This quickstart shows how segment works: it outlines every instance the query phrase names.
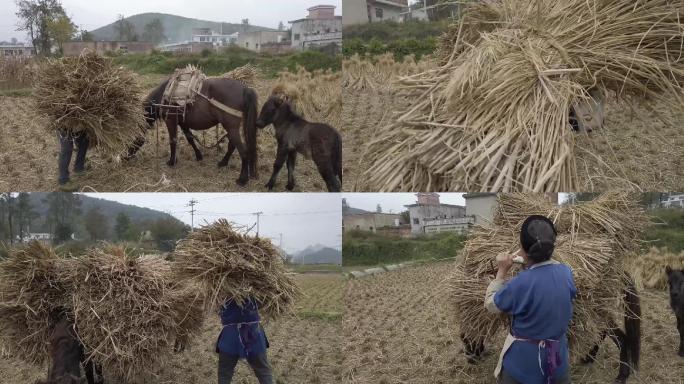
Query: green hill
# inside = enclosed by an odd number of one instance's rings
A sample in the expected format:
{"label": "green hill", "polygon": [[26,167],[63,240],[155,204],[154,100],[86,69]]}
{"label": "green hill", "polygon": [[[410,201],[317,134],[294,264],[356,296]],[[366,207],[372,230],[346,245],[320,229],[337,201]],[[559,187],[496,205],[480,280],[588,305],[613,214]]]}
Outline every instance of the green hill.
{"label": "green hill", "polygon": [[[160,19],[164,27],[167,43],[187,41],[191,39],[193,28],[210,28],[215,31],[220,32],[222,28],[224,34],[231,34],[235,32],[248,32],[268,30],[273,30],[273,29],[257,26],[228,23],[215,22],[189,18],[174,15],[159,13],[144,13],[125,18],[135,26],[135,32],[141,37],[146,25],[157,18]],[[115,22],[112,23],[97,29],[90,32],[96,41],[114,41],[120,39],[114,27]]]}

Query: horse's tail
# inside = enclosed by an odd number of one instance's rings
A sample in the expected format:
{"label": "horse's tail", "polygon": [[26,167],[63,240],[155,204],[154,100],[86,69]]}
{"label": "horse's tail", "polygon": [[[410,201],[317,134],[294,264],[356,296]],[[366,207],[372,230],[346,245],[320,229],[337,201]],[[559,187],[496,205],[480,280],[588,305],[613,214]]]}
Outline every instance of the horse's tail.
{"label": "horse's tail", "polygon": [[340,183],[342,183],[342,151],[343,153],[342,144],[342,139],[340,134],[336,132],[337,134],[335,137],[334,145],[332,155],[333,168],[336,175],[339,179]]}
{"label": "horse's tail", "polygon": [[625,299],[625,330],[627,342],[626,348],[628,348],[631,358],[632,367],[634,370],[638,370],[640,357],[641,341],[641,326],[640,322],[641,314],[641,310],[640,299],[635,285],[634,280],[631,276],[626,276]]}
{"label": "horse's tail", "polygon": [[245,87],[243,93],[245,105],[243,126],[248,156],[248,167],[250,175],[254,178],[257,178],[257,165],[258,161],[257,144],[257,129],[256,125],[258,110],[258,100],[256,92],[252,88]]}

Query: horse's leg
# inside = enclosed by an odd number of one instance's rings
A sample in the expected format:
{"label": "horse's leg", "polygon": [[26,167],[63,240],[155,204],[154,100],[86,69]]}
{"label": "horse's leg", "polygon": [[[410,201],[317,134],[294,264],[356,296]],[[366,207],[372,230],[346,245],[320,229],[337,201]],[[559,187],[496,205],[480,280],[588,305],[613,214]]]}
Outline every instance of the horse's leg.
{"label": "horse's leg", "polygon": [[270,178],[266,186],[270,192],[274,188],[276,181],[277,177],[279,173],[286,161],[288,157],[288,152],[285,143],[279,141],[277,150],[276,159],[273,166],[273,172]]}
{"label": "horse's leg", "polygon": [[230,159],[236,148],[232,141],[229,141],[227,151],[225,155],[222,160],[218,163],[218,167],[224,167],[228,165]]}
{"label": "horse's leg", "polygon": [[684,357],[684,311],[680,312],[682,313],[677,313],[677,319],[678,329],[680,336],[680,344],[678,354],[679,356]]}
{"label": "horse's leg", "polygon": [[166,120],[166,124],[169,138],[170,148],[170,158],[166,165],[173,167],[177,163],[176,152],[178,139],[177,134],[178,129],[177,118],[176,116],[169,116]]}
{"label": "horse's leg", "polygon": [[196,144],[194,138],[190,129],[181,125],[181,129],[189,144],[190,144],[194,151],[196,158],[197,161],[201,161],[203,158],[203,156]]}
{"label": "horse's leg", "polygon": [[123,158],[125,159],[123,160],[129,160],[133,158],[142,147],[145,143],[146,141],[145,137],[141,137],[137,139],[133,142],[133,143],[129,148],[127,152],[127,156]]}
{"label": "horse's leg", "polygon": [[600,343],[604,340],[608,333],[604,331],[601,335],[600,342],[595,345],[594,345],[590,351],[586,356],[581,359],[581,364],[586,364],[593,363],[596,359],[597,354],[599,350]]}
{"label": "horse's leg", "polygon": [[340,186],[333,167],[332,158],[319,148],[318,149],[314,146],[312,149],[312,156],[320,174],[324,181],[325,181],[328,192],[340,192]]}
{"label": "horse's leg", "polygon": [[484,351],[484,342],[481,340],[473,341],[469,339],[463,334],[461,334],[461,338],[464,348],[465,355],[468,363],[471,364],[476,364],[481,358]]}
{"label": "horse's leg", "polygon": [[240,137],[239,125],[232,124],[228,121],[222,121],[221,123],[227,131],[229,137],[229,141],[234,144],[237,149],[241,159],[241,170],[239,178],[236,181],[237,184],[244,187],[247,183],[249,178],[248,169],[248,161],[247,150]]}
{"label": "horse's leg", "polygon": [[618,328],[614,328],[609,331],[609,335],[614,342],[618,348],[620,352],[620,363],[619,372],[615,382],[621,384],[626,383],[631,373],[631,358],[629,350],[627,343],[627,336],[622,330]]}
{"label": "horse's leg", "polygon": [[93,360],[89,360],[85,363],[84,368],[86,375],[87,383],[90,384],[96,384],[94,374],[94,363],[91,361]]}
{"label": "horse's leg", "polygon": [[294,172],[295,170],[297,154],[296,150],[291,150],[288,154],[287,164],[288,174],[288,182],[286,187],[288,191],[292,191],[294,188],[296,183],[295,182]]}

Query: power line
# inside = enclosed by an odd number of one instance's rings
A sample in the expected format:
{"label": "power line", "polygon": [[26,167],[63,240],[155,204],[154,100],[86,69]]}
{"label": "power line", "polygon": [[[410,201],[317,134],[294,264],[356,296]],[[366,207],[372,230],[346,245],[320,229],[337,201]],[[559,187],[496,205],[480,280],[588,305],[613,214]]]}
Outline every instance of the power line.
{"label": "power line", "polygon": [[194,218],[195,210],[194,208],[197,203],[198,205],[198,201],[194,199],[191,199],[188,205],[191,209],[190,213],[191,215],[191,232],[195,231],[194,230]]}

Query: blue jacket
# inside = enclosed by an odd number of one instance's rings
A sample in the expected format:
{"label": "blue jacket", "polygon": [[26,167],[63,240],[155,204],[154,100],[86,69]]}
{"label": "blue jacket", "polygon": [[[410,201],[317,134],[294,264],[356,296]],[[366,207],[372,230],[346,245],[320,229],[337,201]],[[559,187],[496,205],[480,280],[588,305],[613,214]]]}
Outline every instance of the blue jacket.
{"label": "blue jacket", "polygon": [[244,358],[255,355],[263,354],[269,346],[265,333],[260,323],[260,318],[257,304],[254,300],[250,299],[241,307],[233,300],[227,301],[223,306],[220,313],[221,320],[223,327],[217,341],[216,348],[216,353],[235,355]]}
{"label": "blue jacket", "polygon": [[[555,374],[555,378],[565,374],[569,368],[569,352],[567,340],[567,330],[573,314],[573,301],[577,293],[571,269],[565,264],[546,264],[532,267],[520,273],[494,295],[495,306],[512,317],[511,334],[516,337],[532,340],[558,340],[560,344],[560,364]],[[506,353],[503,359],[503,369],[518,382],[529,384],[542,384],[546,381],[539,362],[540,349],[537,343],[517,340]],[[541,349],[542,368],[546,368],[547,350]]]}

